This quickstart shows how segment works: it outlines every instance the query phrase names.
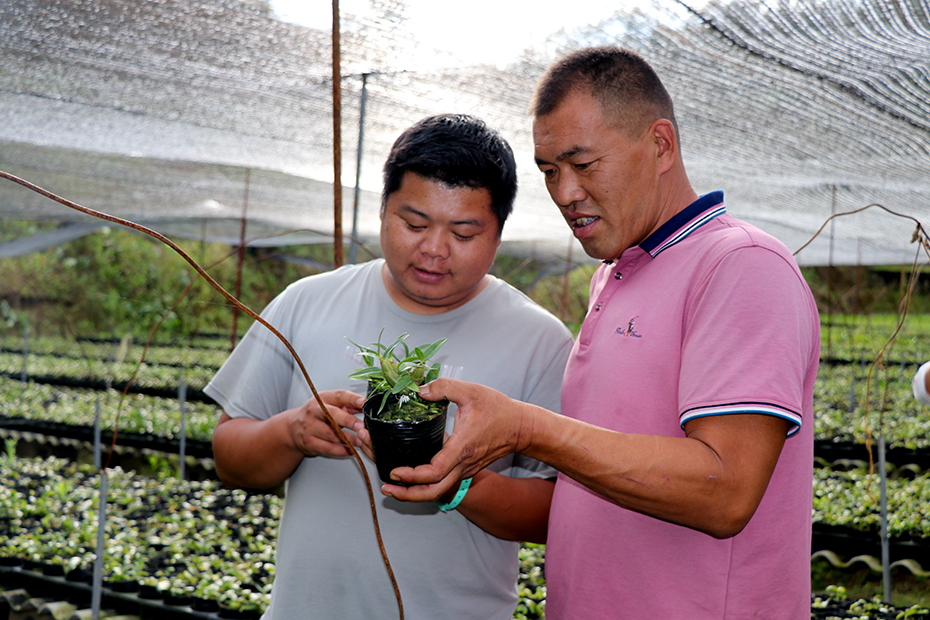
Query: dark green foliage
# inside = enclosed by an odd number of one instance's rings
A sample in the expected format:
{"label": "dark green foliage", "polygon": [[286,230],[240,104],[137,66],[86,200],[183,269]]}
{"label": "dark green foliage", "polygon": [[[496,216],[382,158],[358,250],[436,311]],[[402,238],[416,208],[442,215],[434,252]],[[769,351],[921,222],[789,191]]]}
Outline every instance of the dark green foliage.
{"label": "dark green foliage", "polygon": [[889,312],[897,313],[908,289],[912,275],[916,278],[910,303],[909,312],[926,314],[930,311],[930,273],[911,274],[911,265],[896,266],[844,266],[803,268],[802,272],[812,291],[822,314],[848,313],[853,314],[865,314]]}
{"label": "dark green foliage", "polygon": [[[0,327],[23,330],[28,326],[33,334],[58,333],[77,335],[132,335],[144,341],[151,329],[163,318],[158,334],[188,336],[203,332],[230,333],[233,321],[233,306],[211,287],[175,252],[152,238],[126,229],[106,227],[95,233],[46,251],[1,261],[3,287],[0,293]],[[244,255],[240,300],[259,311],[289,283],[314,271],[285,261],[271,260],[265,251],[248,249]],[[204,267],[228,291],[236,293],[238,257],[228,246],[194,241],[178,241],[179,245]],[[3,222],[0,237],[26,236],[33,231],[25,229],[22,223]],[[236,327],[240,334],[252,321],[246,316]],[[171,310],[192,282],[191,291]]]}

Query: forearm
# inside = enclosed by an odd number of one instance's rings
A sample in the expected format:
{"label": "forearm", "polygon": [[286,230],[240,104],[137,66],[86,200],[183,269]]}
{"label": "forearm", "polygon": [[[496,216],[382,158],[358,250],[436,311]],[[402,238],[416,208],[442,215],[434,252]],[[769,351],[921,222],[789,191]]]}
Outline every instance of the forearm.
{"label": "forearm", "polygon": [[250,418],[230,418],[224,413],[214,432],[213,443],[215,464],[218,477],[228,486],[236,488],[247,488],[262,489],[276,486],[285,480],[296,470],[304,456],[290,440],[285,412],[265,420],[258,420]]}
{"label": "forearm", "polygon": [[[331,390],[320,393],[320,403],[316,398],[308,400],[304,405],[284,411],[263,420],[248,418],[230,418],[224,411],[214,431],[213,443],[217,472],[221,480],[229,486],[249,488],[268,488],[276,486],[291,476],[304,458],[322,455],[342,457],[351,455],[353,447],[346,442],[358,444],[355,432],[362,424],[355,416],[360,410],[365,397],[346,390]],[[348,434],[343,429],[351,429]]]}
{"label": "forearm", "polygon": [[777,462],[788,431],[789,422],[777,416],[753,413],[720,415],[692,418],[685,424],[685,437],[627,434],[597,427],[511,398],[483,386],[441,378],[427,391],[433,399],[443,396],[458,404],[454,431],[431,463],[414,469],[400,468],[393,475],[408,486],[384,485],[382,492],[402,500],[423,501],[447,493],[454,484],[508,453],[518,452],[547,463],[621,507],[693,528],[717,537],[735,536],[748,522],[762,497]]}
{"label": "forearm", "polygon": [[[537,478],[512,478],[484,469],[475,475],[466,495],[457,508],[460,513],[483,530],[499,538],[522,542],[546,542],[549,510],[554,482]],[[457,484],[443,500],[448,501],[457,489]]]}
{"label": "forearm", "polygon": [[[538,408],[533,408],[528,414],[531,425],[531,437],[524,454],[545,462],[611,501],[628,509],[699,530],[716,537],[732,536],[743,528],[758,504],[781,448],[780,441],[759,448],[765,455],[763,467],[740,460],[721,458],[721,454],[700,438],[700,433],[687,437],[672,437],[621,433],[597,427]],[[760,424],[784,433],[781,421],[756,415],[721,421],[729,425],[733,442],[748,441],[757,428],[742,423]]]}

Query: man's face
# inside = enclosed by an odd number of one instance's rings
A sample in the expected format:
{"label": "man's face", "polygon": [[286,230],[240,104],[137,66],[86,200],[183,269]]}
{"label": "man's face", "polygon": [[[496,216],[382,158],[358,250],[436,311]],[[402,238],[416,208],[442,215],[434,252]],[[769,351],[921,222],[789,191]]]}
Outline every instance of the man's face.
{"label": "man's face", "polygon": [[400,187],[387,198],[382,215],[381,242],[387,269],[384,274],[386,286],[394,301],[407,310],[420,314],[434,314],[454,309],[477,295],[486,283],[485,277],[493,262],[499,245],[498,220],[491,208],[491,195],[487,188],[452,187],[407,171],[402,179]]}
{"label": "man's face", "polygon": [[638,244],[660,225],[660,197],[655,142],[651,129],[632,139],[605,121],[598,101],[585,92],[570,94],[551,114],[535,118],[533,129],[536,163],[543,173],[549,193],[588,255],[602,260],[618,258],[623,251]]}

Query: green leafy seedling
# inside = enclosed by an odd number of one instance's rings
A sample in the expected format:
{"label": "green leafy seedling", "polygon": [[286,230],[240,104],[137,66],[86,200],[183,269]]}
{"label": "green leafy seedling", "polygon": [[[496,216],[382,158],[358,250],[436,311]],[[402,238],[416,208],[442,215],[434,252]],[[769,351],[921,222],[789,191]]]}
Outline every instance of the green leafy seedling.
{"label": "green leafy seedling", "polygon": [[443,338],[431,344],[414,348],[411,352],[405,341],[410,335],[404,332],[388,345],[382,344],[383,329],[377,342],[365,347],[351,341],[359,350],[362,357],[367,366],[358,369],[348,376],[352,379],[368,380],[370,393],[384,393],[376,415],[382,419],[393,419],[386,416],[385,408],[392,396],[397,396],[398,403],[414,410],[403,419],[427,419],[435,414],[432,404],[421,400],[418,396],[420,386],[439,377],[440,363],[431,363],[431,359],[448,339]]}

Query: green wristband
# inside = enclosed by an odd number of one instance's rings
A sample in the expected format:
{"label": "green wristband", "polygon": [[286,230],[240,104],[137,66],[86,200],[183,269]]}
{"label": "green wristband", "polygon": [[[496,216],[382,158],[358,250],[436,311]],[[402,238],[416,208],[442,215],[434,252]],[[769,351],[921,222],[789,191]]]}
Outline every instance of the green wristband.
{"label": "green wristband", "polygon": [[465,496],[469,488],[473,478],[468,478],[461,481],[457,492],[451,501],[445,504],[439,503],[439,509],[443,512],[447,512],[456,508],[461,502]]}

